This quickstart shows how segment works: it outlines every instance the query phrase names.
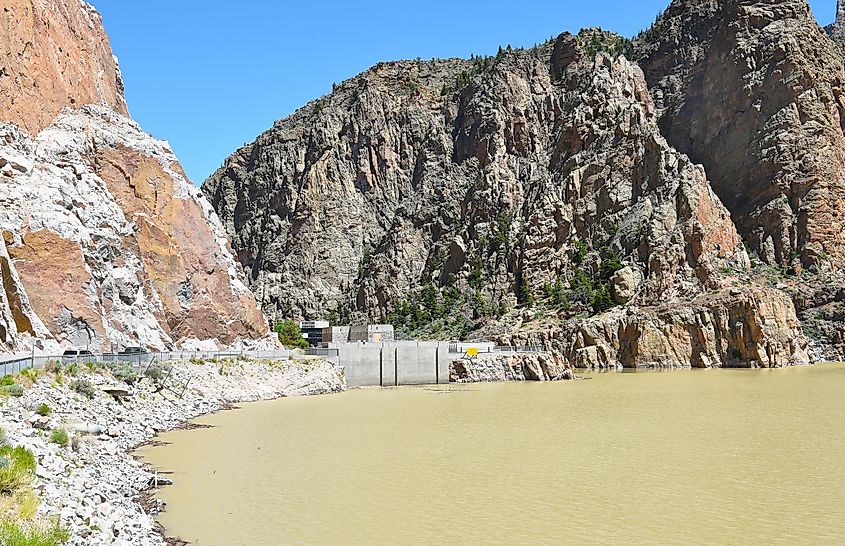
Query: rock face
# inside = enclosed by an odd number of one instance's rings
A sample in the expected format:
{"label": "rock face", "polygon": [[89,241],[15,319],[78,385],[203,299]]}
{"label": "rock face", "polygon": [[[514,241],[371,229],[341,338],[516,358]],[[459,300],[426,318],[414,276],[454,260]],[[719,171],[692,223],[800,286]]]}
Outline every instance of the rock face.
{"label": "rock face", "polygon": [[68,106],[76,107],[88,104],[103,104],[121,114],[128,116],[121,75],[99,15],[93,7],[79,0],[3,0],[0,4],[0,97],[0,121],[14,123],[32,135],[49,126],[61,110]]}
{"label": "rock face", "polygon": [[719,284],[712,272],[725,267],[746,268],[749,261],[727,211],[709,187],[704,170],[670,147],[659,133],[655,109],[640,68],[621,57],[589,53],[575,36],[563,35],[553,43],[530,50],[503,52],[498,58],[383,64],[340,86],[335,93],[301,110],[231,157],[203,186],[231,235],[238,257],[250,272],[249,281],[268,315],[315,317],[336,306],[379,320],[419,294],[469,295],[475,319],[491,309],[508,308],[540,296],[543,285],[572,281],[578,268],[593,277],[620,259],[639,283],[626,298],[643,302],[703,291]]}
{"label": "rock face", "polygon": [[842,0],[837,0],[837,10],[835,22],[827,27],[825,29],[833,40],[840,44],[845,44],[845,2]]}
{"label": "rock face", "polygon": [[[611,33],[589,29],[528,50],[502,51],[494,58],[380,64],[294,114],[233,155],[202,187],[220,215],[264,311],[275,316],[324,317],[328,308],[373,320],[389,320],[406,332],[428,323],[433,336],[462,335],[481,326],[476,334],[541,343],[567,361],[586,367],[771,367],[809,362],[808,347],[790,297],[754,276],[742,239],[767,262],[830,272],[845,254],[842,217],[845,203],[845,140],[841,122],[843,66],[839,51],[813,20],[805,1],[686,1],[675,1],[655,27],[631,43]],[[519,314],[546,316],[539,331]],[[619,54],[625,51],[639,60],[645,71]]]}
{"label": "rock face", "polygon": [[788,265],[799,256],[805,267],[815,267],[826,260],[845,258],[845,149],[845,96],[845,76],[842,54],[815,21],[806,0],[675,0],[653,26],[635,41],[633,51],[642,66],[656,104],[661,130],[671,145],[703,165],[716,192],[730,210],[739,232],[752,250],[768,263]]}
{"label": "rock face", "polygon": [[[20,57],[15,69],[22,71],[14,85],[3,87],[11,76],[0,77],[0,92],[14,95],[0,106],[1,117],[12,123],[0,123],[0,270],[4,286],[0,300],[0,349],[22,350],[34,344],[44,348],[70,345],[108,350],[134,344],[154,349],[201,340],[224,345],[266,337],[268,326],[243,280],[241,267],[231,255],[225,232],[209,203],[185,175],[167,143],[153,139],[127,117],[118,70],[96,12],[82,1],[5,2],[4,8],[6,60]],[[12,56],[18,43],[31,43],[19,57]],[[21,128],[39,131],[36,137],[29,137]]]}
{"label": "rock face", "polygon": [[551,353],[545,354],[527,354],[479,355],[478,357],[458,359],[450,363],[450,382],[461,383],[472,383],[514,381],[548,381],[571,380],[575,378],[571,368],[559,355]]}
{"label": "rock face", "polygon": [[746,290],[730,289],[712,292],[688,301],[647,308],[627,307],[587,321],[571,321],[563,325],[527,325],[517,334],[503,336],[500,340],[504,345],[539,345],[561,356],[575,367],[592,369],[629,368],[730,367],[735,368],[792,366],[810,363],[807,344],[790,298],[779,290],[755,288]]}

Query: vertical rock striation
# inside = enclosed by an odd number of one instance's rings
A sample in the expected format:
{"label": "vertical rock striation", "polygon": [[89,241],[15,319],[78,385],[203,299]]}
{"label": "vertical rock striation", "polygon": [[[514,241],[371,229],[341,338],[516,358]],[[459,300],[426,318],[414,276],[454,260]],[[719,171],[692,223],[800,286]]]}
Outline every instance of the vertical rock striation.
{"label": "vertical rock striation", "polygon": [[806,267],[817,267],[824,261],[845,259],[845,136],[844,70],[841,52],[814,20],[806,0],[675,0],[652,28],[636,39],[632,50],[642,66],[656,104],[662,132],[673,146],[704,166],[715,191],[730,210],[741,235],[753,251],[769,264],[790,265],[798,256]]}
{"label": "vertical rock striation", "polygon": [[[474,66],[462,60],[382,64],[287,119],[232,156],[203,186],[229,231],[238,256],[250,271],[249,280],[268,314],[314,316],[340,304],[376,320],[428,284],[477,293],[487,307],[514,306],[519,299],[537,295],[544,284],[573,279],[578,244],[594,247],[591,267],[602,267],[598,249],[606,243],[626,261],[639,280],[630,297],[645,301],[697,292],[718,282],[712,272],[725,266],[747,268],[747,258],[726,209],[709,187],[704,171],[670,147],[659,133],[653,104],[640,69],[622,57],[588,56],[572,35],[562,35],[555,43],[532,50],[503,53],[497,60],[475,61],[483,67],[472,79],[465,74]],[[457,80],[465,84],[454,92],[447,87]]]}

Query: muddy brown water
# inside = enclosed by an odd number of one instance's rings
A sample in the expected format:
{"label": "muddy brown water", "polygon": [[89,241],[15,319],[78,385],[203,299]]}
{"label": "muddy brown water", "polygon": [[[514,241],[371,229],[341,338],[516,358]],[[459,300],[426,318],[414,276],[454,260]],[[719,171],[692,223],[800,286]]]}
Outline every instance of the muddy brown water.
{"label": "muddy brown water", "polygon": [[845,364],[778,370],[715,370],[587,375],[593,380],[561,383],[502,384],[355,390],[337,395],[256,403],[196,420],[215,428],[173,431],[159,438],[170,444],[142,449],[142,455],[156,467],[173,471],[174,486],[160,489],[169,509],[159,518],[170,533],[201,545],[356,544],[841,544],[845,543]]}

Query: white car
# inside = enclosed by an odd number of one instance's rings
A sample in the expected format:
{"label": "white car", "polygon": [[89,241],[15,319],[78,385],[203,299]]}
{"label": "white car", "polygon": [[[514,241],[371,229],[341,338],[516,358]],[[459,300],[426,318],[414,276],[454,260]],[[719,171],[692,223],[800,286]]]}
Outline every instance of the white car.
{"label": "white car", "polygon": [[62,363],[67,364],[79,362],[84,361],[93,357],[93,353],[91,351],[82,349],[68,349],[63,353],[62,358]]}

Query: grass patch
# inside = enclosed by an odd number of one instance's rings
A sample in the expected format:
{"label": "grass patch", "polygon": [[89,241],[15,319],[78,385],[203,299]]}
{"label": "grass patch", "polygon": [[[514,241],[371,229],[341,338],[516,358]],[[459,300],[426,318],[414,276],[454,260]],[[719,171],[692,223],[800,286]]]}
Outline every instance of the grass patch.
{"label": "grass patch", "polygon": [[32,522],[3,521],[0,525],[0,543],[4,546],[55,546],[64,543],[70,539],[70,535],[67,530],[63,529],[56,520],[46,524],[40,524]]}
{"label": "grass patch", "polygon": [[117,380],[129,384],[135,383],[138,379],[138,374],[132,365],[124,362],[111,362],[106,365],[107,368]]}
{"label": "grass patch", "polygon": [[36,467],[35,457],[32,452],[22,447],[0,446],[0,495],[12,496],[29,487]]}
{"label": "grass patch", "polygon": [[148,378],[154,381],[159,381],[163,378],[164,372],[162,366],[158,364],[152,364],[145,370],[144,375]]}
{"label": "grass patch", "polygon": [[36,467],[36,459],[32,452],[21,446],[14,447],[4,444],[0,449],[0,546],[55,546],[67,542],[70,537],[68,532],[60,526],[58,518],[50,520],[35,520],[40,502],[32,488],[32,482]]}
{"label": "grass patch", "polygon": [[45,403],[40,403],[35,410],[35,412],[39,415],[44,416],[48,416],[52,414],[52,411],[50,407]]}
{"label": "grass patch", "polygon": [[52,430],[50,437],[50,442],[54,443],[62,447],[65,447],[69,444],[70,440],[69,436],[66,430],[61,428]]}

